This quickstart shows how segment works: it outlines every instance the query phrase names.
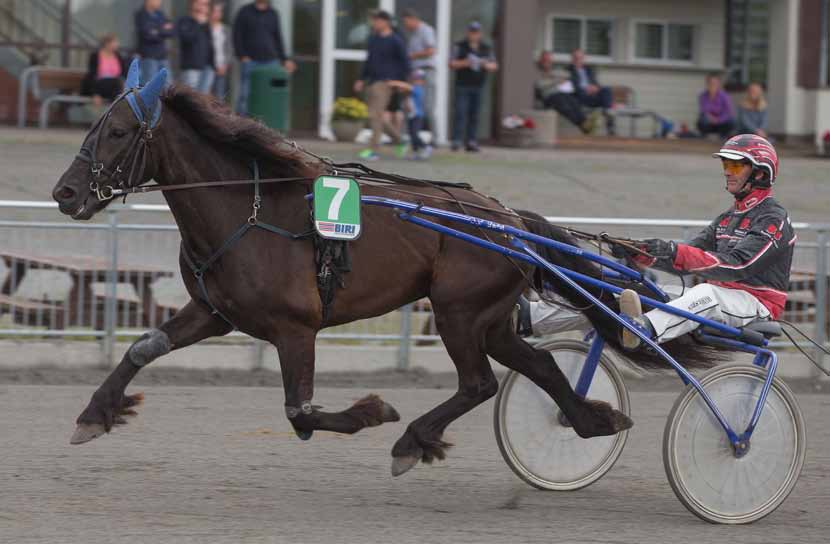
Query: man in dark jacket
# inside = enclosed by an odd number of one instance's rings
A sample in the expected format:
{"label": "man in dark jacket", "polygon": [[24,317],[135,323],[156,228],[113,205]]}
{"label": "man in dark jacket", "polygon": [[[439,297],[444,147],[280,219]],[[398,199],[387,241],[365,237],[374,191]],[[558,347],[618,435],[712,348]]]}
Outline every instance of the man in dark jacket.
{"label": "man in dark jacket", "polygon": [[[653,267],[676,275],[695,274],[707,281],[684,291],[683,295],[671,301],[670,306],[738,328],[743,327],[754,321],[780,317],[785,305],[796,236],[785,208],[772,197],[772,186],[778,174],[778,160],[775,148],[766,140],[751,133],[730,138],[714,156],[721,159],[727,190],[734,198],[734,204],[714,219],[705,229],[689,242],[679,243],[658,239],[644,240],[639,247],[652,256],[632,255],[619,245],[612,253],[640,268]],[[633,319],[645,334],[660,344],[695,330],[699,323],[656,308],[643,315],[640,299],[633,290],[624,290],[620,297],[620,311]],[[571,313],[556,306],[542,302],[523,304],[519,316],[520,332],[547,334],[591,326],[583,320],[574,319]],[[642,340],[636,335],[624,329],[622,336],[623,346],[629,349],[638,349]]]}
{"label": "man in dark jacket", "polygon": [[572,51],[572,63],[568,67],[575,95],[582,105],[591,108],[601,108],[606,120],[606,127],[609,135],[615,135],[615,126],[614,119],[610,112],[613,105],[613,98],[611,88],[599,85],[594,68],[586,65],[584,52],[580,49]]}
{"label": "man in dark jacket", "polygon": [[203,93],[210,93],[213,84],[214,74],[213,62],[214,57],[211,30],[208,25],[209,11],[209,0],[190,0],[190,10],[189,15],[181,17],[177,22],[177,32],[179,39],[179,57],[181,72],[181,82]]}
{"label": "man in dark jacket", "polygon": [[459,149],[463,138],[467,152],[479,152],[477,137],[479,114],[487,73],[496,71],[498,67],[492,46],[482,40],[482,28],[480,22],[474,21],[467,26],[467,38],[455,44],[449,67],[455,71],[455,96],[452,147],[454,151]]}
{"label": "man in dark jacket", "polygon": [[407,81],[410,68],[410,61],[402,38],[391,27],[391,14],[382,10],[372,12],[370,18],[372,32],[367,44],[367,58],[362,68],[361,77],[354,83],[354,91],[358,93],[366,90],[367,103],[372,134],[370,147],[360,152],[359,158],[370,161],[378,159],[377,149],[380,143],[382,133],[386,132],[396,144],[396,153],[402,158],[406,148],[401,143],[401,134],[395,126],[383,118],[392,97],[393,87],[389,83]]}
{"label": "man in dark jacket", "polygon": [[137,39],[137,46],[136,53],[141,59],[141,82],[147,82],[163,67],[169,69],[168,54],[165,41],[175,36],[174,26],[161,10],[161,0],[145,0],[143,8],[136,12],[134,17]]}
{"label": "man in dark jacket", "polygon": [[296,64],[287,57],[282,34],[280,17],[278,11],[271,6],[269,0],[257,0],[244,6],[238,11],[233,27],[232,35],[235,53],[241,64],[240,86],[236,112],[242,115],[247,114],[250,89],[250,77],[252,69],[259,66],[280,63],[289,74],[296,70]]}

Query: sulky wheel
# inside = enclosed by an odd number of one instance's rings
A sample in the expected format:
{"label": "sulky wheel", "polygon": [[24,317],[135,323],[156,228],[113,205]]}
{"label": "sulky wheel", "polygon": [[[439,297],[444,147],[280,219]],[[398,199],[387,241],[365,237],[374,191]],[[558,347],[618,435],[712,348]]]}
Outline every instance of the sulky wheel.
{"label": "sulky wheel", "polygon": [[[664,434],[663,456],[666,473],[673,490],[682,503],[697,516],[712,523],[733,524],[749,523],[762,518],[776,509],[786,498],[795,486],[804,462],[806,448],[803,416],[792,393],[786,385],[776,377],[773,381],[759,421],[749,443],[750,450],[741,458],[736,457],[725,433],[697,391],[690,385],[678,398],[668,418]],[[751,418],[766,376],[766,371],[758,367],[745,365],[726,365],[711,370],[699,380],[733,430],[740,435],[744,432]]]}
{"label": "sulky wheel", "polygon": [[[495,402],[494,423],[497,442],[503,457],[512,470],[527,483],[540,489],[562,491],[581,489],[600,479],[613,465],[623,450],[627,436],[627,430],[612,436],[581,439],[562,417],[558,407],[548,394],[520,374],[512,371],[504,377]],[[629,397],[620,373],[609,358],[603,353],[587,396],[592,399],[606,401],[614,408],[630,416]],[[535,348],[549,351],[562,371],[575,386],[589,350],[589,344],[575,340],[555,340],[537,344]]]}

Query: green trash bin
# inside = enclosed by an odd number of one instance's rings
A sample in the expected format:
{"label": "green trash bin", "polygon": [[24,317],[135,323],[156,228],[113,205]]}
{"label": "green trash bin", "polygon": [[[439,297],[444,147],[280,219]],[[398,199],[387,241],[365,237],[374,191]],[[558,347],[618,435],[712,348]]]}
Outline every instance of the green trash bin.
{"label": "green trash bin", "polygon": [[288,128],[289,94],[289,74],[277,63],[252,68],[250,78],[250,91],[248,105],[248,114],[252,117],[259,119],[265,124],[271,128],[286,132]]}

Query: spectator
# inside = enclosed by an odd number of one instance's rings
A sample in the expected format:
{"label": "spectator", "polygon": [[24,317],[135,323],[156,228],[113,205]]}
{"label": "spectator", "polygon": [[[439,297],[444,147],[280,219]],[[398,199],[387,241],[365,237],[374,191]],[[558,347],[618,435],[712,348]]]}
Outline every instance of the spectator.
{"label": "spectator", "polygon": [[280,15],[270,4],[269,0],[257,0],[242,7],[238,12],[233,27],[233,39],[235,54],[241,63],[240,86],[236,112],[242,115],[246,115],[248,110],[248,99],[250,91],[250,82],[251,70],[259,66],[269,65],[280,63],[289,74],[296,70],[295,62],[287,57],[282,35]]}
{"label": "spectator", "polygon": [[733,132],[735,126],[733,110],[730,98],[722,88],[720,74],[712,73],[706,76],[706,89],[699,96],[699,117],[697,125],[698,130],[702,136],[712,133],[716,133],[723,139]]}
{"label": "spectator", "polygon": [[610,110],[613,106],[613,95],[610,87],[599,85],[595,68],[585,64],[585,53],[580,49],[575,49],[571,56],[572,63],[568,66],[571,82],[574,88],[576,97],[581,105],[591,108],[601,108],[606,121],[606,129],[609,135],[615,135],[615,122]]}
{"label": "spectator", "polygon": [[496,71],[498,67],[491,45],[482,41],[482,28],[480,22],[474,21],[468,25],[466,38],[455,44],[449,67],[456,71],[455,86],[455,105],[452,150],[456,151],[460,148],[463,136],[466,150],[470,152],[478,152],[477,135],[480,105],[487,73]]}
{"label": "spectator", "polygon": [[763,89],[759,83],[750,83],[748,87],[745,95],[738,109],[737,122],[737,133],[742,134],[754,134],[770,140],[767,134],[767,125],[768,121],[767,110],[767,104],[764,95]]}
{"label": "spectator", "polygon": [[104,100],[112,101],[124,91],[124,80],[127,64],[123,58],[118,54],[119,43],[115,34],[110,33],[102,37],[98,50],[90,54],[87,73],[82,83],[82,94],[86,96],[92,96],[94,105],[100,106]]}
{"label": "spectator", "polygon": [[419,14],[412,8],[404,10],[402,18],[403,26],[408,34],[407,51],[413,70],[419,69],[424,72],[423,95],[424,123],[434,134],[434,121],[433,117],[435,93],[435,62],[436,44],[435,29],[419,18]]}
{"label": "spectator", "polygon": [[393,88],[388,82],[393,81],[406,81],[410,66],[403,40],[393,30],[391,24],[391,16],[387,11],[380,10],[372,12],[370,19],[372,33],[368,39],[367,58],[363,66],[360,79],[355,82],[354,87],[355,92],[366,90],[370,122],[372,134],[369,148],[362,151],[358,156],[365,160],[376,160],[380,157],[377,153],[382,133],[386,132],[396,145],[396,152],[400,157],[405,153],[405,147],[401,143],[401,133],[383,117],[392,96]]}
{"label": "spectator", "polygon": [[134,17],[137,37],[137,48],[136,53],[141,59],[141,83],[147,82],[162,68],[169,68],[167,48],[165,41],[175,36],[174,26],[160,9],[162,0],[145,0],[143,8],[136,12]]}
{"label": "spectator", "polygon": [[215,77],[212,91],[214,95],[222,101],[226,98],[227,90],[227,82],[228,72],[230,65],[230,34],[228,25],[223,23],[224,13],[224,2],[215,2],[211,8],[210,25],[214,57]]}
{"label": "spectator", "polygon": [[209,13],[209,0],[190,0],[190,7],[189,14],[180,18],[177,22],[177,32],[179,39],[179,48],[181,75],[181,82],[203,93],[210,93],[213,85],[214,73],[213,67],[214,57],[211,32],[208,25]]}
{"label": "spectator", "polygon": [[432,147],[424,143],[420,136],[425,117],[424,102],[426,79],[425,71],[421,69],[414,69],[411,74],[409,83],[393,81],[389,84],[394,87],[403,98],[403,109],[406,115],[412,153],[411,158],[415,160],[426,160],[432,155]]}
{"label": "spectator", "polygon": [[573,85],[566,73],[557,73],[553,65],[553,55],[548,51],[542,51],[538,57],[537,64],[541,75],[536,81],[534,87],[535,100],[545,109],[553,109],[579,128],[585,134],[590,134],[594,128],[594,119],[585,115],[582,110],[581,104],[575,95]]}

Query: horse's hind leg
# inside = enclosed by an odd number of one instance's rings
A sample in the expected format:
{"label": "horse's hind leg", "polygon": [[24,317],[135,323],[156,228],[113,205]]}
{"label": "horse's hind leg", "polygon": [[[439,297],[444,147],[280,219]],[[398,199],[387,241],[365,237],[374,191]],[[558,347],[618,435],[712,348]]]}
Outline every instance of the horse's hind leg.
{"label": "horse's hind leg", "polygon": [[498,382],[493,373],[484,349],[482,315],[473,313],[447,315],[436,307],[436,323],[446,348],[458,371],[458,390],[452,397],[410,423],[405,433],[395,444],[392,451],[393,461],[391,470],[394,477],[410,470],[419,460],[429,464],[435,459],[441,460],[445,458],[445,450],[451,446],[442,439],[444,431],[449,424],[496,394],[498,387]]}
{"label": "horse's hind leg", "polygon": [[290,323],[281,323],[278,329],[280,334],[274,343],[278,350],[285,394],[285,412],[297,435],[304,440],[310,439],[314,430],[323,430],[341,433],[352,434],[364,428],[376,426],[386,422],[394,422],[400,419],[396,410],[376,395],[370,395],[359,400],[349,408],[340,412],[324,412],[312,404],[314,381],[314,352],[316,332],[311,329]]}
{"label": "horse's hind leg", "polygon": [[604,402],[584,399],[577,395],[549,352],[536,349],[520,338],[514,331],[509,321],[503,321],[492,327],[487,336],[487,353],[500,363],[524,375],[551,396],[568,419],[579,436],[586,438],[615,434],[631,427],[633,423],[630,418]]}
{"label": "horse's hind leg", "polygon": [[73,444],[85,443],[110,431],[113,426],[126,423],[124,416],[135,415],[133,407],[139,404],[144,397],[140,394],[126,396],[125,391],[127,386],[142,367],[172,350],[182,348],[206,338],[226,334],[232,329],[227,323],[212,314],[202,305],[191,300],[188,304],[157,329],[149,331],[132,344],[125,354],[122,360],[93,395],[89,404],[77,419],[77,427],[70,441]]}

